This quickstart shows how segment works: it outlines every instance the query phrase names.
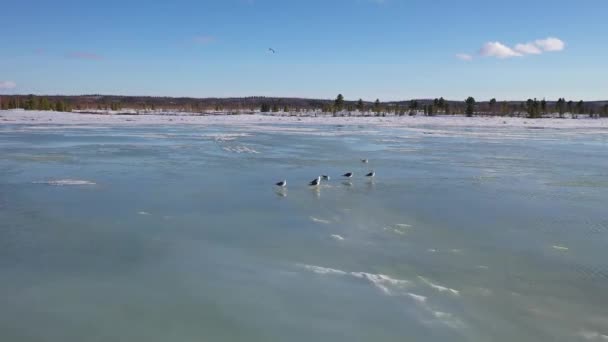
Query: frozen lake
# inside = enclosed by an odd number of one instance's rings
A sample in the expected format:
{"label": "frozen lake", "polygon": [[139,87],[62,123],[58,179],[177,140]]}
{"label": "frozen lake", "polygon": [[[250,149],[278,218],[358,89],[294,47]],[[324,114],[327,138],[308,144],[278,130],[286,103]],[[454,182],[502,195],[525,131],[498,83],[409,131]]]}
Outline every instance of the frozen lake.
{"label": "frozen lake", "polygon": [[[442,124],[429,120],[413,125],[374,124],[363,120],[342,125],[337,118],[329,123],[247,119],[220,119],[197,125],[181,123],[177,117],[168,124],[125,124],[99,119],[68,126],[54,121],[5,120],[0,126],[0,341],[80,342],[105,341],[608,341],[608,133],[606,123],[560,128],[559,124],[548,127],[522,120],[484,124]],[[310,189],[308,182],[322,173],[333,177],[317,189]],[[278,192],[273,183],[287,178],[289,189]],[[339,176],[349,170],[356,174],[349,184]],[[374,182],[363,178],[372,168],[378,173]]]}

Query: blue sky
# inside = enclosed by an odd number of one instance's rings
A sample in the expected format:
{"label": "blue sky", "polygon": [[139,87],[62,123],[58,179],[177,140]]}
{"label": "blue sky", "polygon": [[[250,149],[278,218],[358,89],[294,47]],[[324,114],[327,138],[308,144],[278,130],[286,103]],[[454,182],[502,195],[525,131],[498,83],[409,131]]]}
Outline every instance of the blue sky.
{"label": "blue sky", "polygon": [[[459,100],[471,95],[480,100],[492,98],[517,100],[532,97],[554,99],[558,97],[587,100],[608,99],[608,0],[513,0],[509,1],[455,0],[299,0],[129,1],[21,1],[4,2],[0,12],[0,93],[154,95],[206,97],[245,96],[285,96],[331,98],[342,92],[347,99],[387,100],[442,97]],[[269,46],[277,50],[276,54],[268,53]]]}

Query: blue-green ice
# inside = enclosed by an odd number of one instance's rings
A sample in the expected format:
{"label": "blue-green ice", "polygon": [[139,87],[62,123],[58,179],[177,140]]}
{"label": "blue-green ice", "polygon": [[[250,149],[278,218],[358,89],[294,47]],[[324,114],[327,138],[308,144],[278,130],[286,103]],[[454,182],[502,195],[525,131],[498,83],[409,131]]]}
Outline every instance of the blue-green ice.
{"label": "blue-green ice", "polygon": [[[380,127],[363,125],[277,124],[148,125],[117,125],[1,124],[0,129],[0,341],[15,342],[161,341],[165,342],[222,341],[607,341],[608,333],[608,131],[525,127]],[[333,177],[318,188],[310,188],[307,182],[324,173]],[[356,174],[349,184],[339,176],[349,170]],[[288,189],[280,190],[273,185],[286,178]],[[373,169],[377,175],[373,181],[362,176]]]}

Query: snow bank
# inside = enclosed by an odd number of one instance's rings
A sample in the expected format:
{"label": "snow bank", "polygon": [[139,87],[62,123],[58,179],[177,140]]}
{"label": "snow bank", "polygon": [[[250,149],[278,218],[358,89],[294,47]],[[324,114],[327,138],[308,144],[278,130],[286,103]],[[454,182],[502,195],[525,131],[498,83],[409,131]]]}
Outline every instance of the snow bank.
{"label": "snow bank", "polygon": [[438,127],[474,128],[479,127],[502,127],[571,129],[575,128],[608,129],[608,119],[535,119],[498,117],[480,117],[444,116],[426,117],[422,116],[412,117],[408,116],[398,117],[356,117],[310,116],[302,117],[253,114],[245,115],[198,115],[191,113],[164,115],[115,115],[13,110],[0,111],[0,124],[24,124],[37,125],[41,124],[78,125],[236,125],[269,124],[328,125],[362,125],[374,127],[392,127],[397,128],[433,126]]}

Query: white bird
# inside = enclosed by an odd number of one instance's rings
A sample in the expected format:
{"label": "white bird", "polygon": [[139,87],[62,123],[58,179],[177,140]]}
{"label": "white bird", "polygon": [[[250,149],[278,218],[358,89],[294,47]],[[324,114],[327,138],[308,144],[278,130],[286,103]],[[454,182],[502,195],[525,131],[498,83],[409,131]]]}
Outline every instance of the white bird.
{"label": "white bird", "polygon": [[371,178],[375,177],[375,171],[372,171],[365,176]]}
{"label": "white bird", "polygon": [[321,178],[320,176],[310,182],[309,185],[312,186],[319,186],[321,182]]}
{"label": "white bird", "polygon": [[355,175],[351,172],[349,172],[345,174],[344,173],[343,177],[350,178],[351,178]]}
{"label": "white bird", "polygon": [[326,175],[323,175],[322,178],[323,180],[328,181],[330,180],[330,176]]}
{"label": "white bird", "polygon": [[287,187],[287,182],[288,181],[284,180],[283,181],[276,183],[276,186],[283,188]]}

